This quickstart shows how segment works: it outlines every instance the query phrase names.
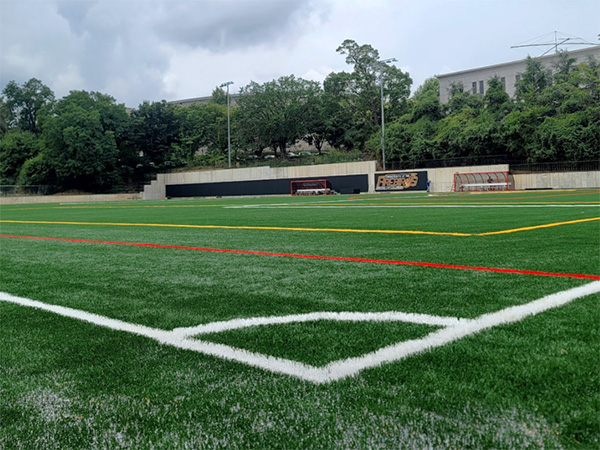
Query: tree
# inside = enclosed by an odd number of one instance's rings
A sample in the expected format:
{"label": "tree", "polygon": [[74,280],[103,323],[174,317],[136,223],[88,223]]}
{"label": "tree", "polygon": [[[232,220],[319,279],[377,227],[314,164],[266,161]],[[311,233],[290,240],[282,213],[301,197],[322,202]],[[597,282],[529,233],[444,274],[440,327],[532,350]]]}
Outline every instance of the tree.
{"label": "tree", "polygon": [[46,145],[45,158],[56,178],[57,183],[62,190],[75,189],[87,191],[101,191],[112,187],[117,178],[117,166],[119,153],[117,137],[123,134],[126,127],[127,116],[123,105],[116,105],[112,97],[96,92],[72,91],[69,95],[60,100],[44,118],[42,123],[43,137]]}
{"label": "tree", "polygon": [[504,87],[499,78],[495,76],[488,81],[488,88],[483,98],[483,102],[488,112],[494,115],[499,120],[511,111],[511,101],[509,96],[505,91]]}
{"label": "tree", "polygon": [[[397,161],[406,167],[413,166],[417,161],[431,158],[433,145],[432,140],[435,136],[439,121],[443,116],[442,110],[439,100],[439,81],[435,78],[429,78],[418,88],[413,96],[406,104],[406,113],[389,124],[386,128],[385,144],[386,148],[386,156],[388,161]],[[365,146],[372,155],[379,155],[381,145],[380,140],[381,136],[380,132],[375,132]]]}
{"label": "tree", "polygon": [[0,137],[4,135],[4,134],[8,132],[11,126],[12,117],[12,113],[6,102],[2,96],[0,96]]}
{"label": "tree", "polygon": [[370,45],[359,45],[355,41],[347,39],[338,47],[337,52],[346,56],[346,62],[353,67],[352,73],[331,73],[325,83],[325,91],[329,93],[327,100],[337,102],[337,107],[330,107],[336,110],[336,117],[349,118],[348,130],[344,132],[338,130],[333,133],[329,133],[333,139],[332,145],[339,145],[339,137],[345,135],[344,141],[352,140],[353,144],[361,148],[369,137],[381,125],[381,87],[380,83],[384,83],[384,100],[387,120],[392,120],[405,112],[405,103],[408,98],[412,81],[408,75],[397,68],[388,64],[379,62],[379,52]]}
{"label": "tree", "polygon": [[521,102],[528,104],[534,104],[539,102],[541,92],[546,88],[550,86],[552,82],[552,76],[550,70],[544,67],[540,61],[530,57],[528,57],[526,63],[526,71],[522,74],[521,78],[516,84],[516,99]]}
{"label": "tree", "polygon": [[536,150],[535,161],[583,161],[597,159],[598,151],[600,147],[600,122],[598,114],[599,110],[580,111],[555,117],[547,118],[536,131],[534,137]]}
{"label": "tree", "polygon": [[171,161],[171,154],[174,149],[174,145],[180,144],[180,117],[177,113],[177,107],[164,101],[158,102],[144,102],[135,110],[131,114],[131,126],[129,139],[136,150],[141,155],[141,159],[146,167],[152,167],[156,169],[165,167],[167,161]]}
{"label": "tree", "polygon": [[188,107],[183,107],[176,110],[180,125],[179,143],[174,143],[173,162],[177,165],[191,164],[196,154],[203,150],[209,153],[216,154],[224,154],[227,150],[227,107],[220,104],[210,103],[208,104],[194,104]]}
{"label": "tree", "polygon": [[428,78],[416,91],[412,98],[411,107],[412,105],[412,119],[414,123],[422,117],[427,117],[432,120],[440,120],[443,116],[442,110],[439,99],[439,82],[437,78]]}
{"label": "tree", "polygon": [[356,114],[354,104],[355,98],[352,93],[348,88],[351,84],[351,75],[345,72],[333,73],[328,75],[324,82],[323,103],[323,107],[325,111],[324,121],[325,129],[325,138],[330,145],[338,149],[342,148],[349,149],[354,148],[356,141],[360,140],[364,143],[364,133],[365,124],[368,119],[365,115]]}
{"label": "tree", "polygon": [[220,87],[215,87],[213,91],[212,91],[210,103],[212,103],[220,105],[227,105],[227,94],[225,90]]}
{"label": "tree", "polygon": [[32,78],[21,86],[14,81],[10,81],[3,90],[4,101],[10,112],[10,126],[17,127],[22,131],[28,131],[39,135],[38,113],[43,107],[49,105],[54,99],[54,93],[38,79]]}
{"label": "tree", "polygon": [[558,55],[558,59],[553,63],[554,72],[552,76],[555,83],[559,83],[568,81],[571,74],[575,68],[576,58],[571,57],[567,51],[560,51]]}
{"label": "tree", "polygon": [[236,117],[238,137],[240,141],[253,148],[259,153],[266,147],[279,149],[281,158],[285,158],[287,153],[287,145],[293,145],[300,139],[308,134],[314,122],[313,116],[317,110],[320,87],[317,82],[296,78],[290,75],[262,84],[252,82],[241,90]]}
{"label": "tree", "polygon": [[22,132],[17,130],[13,130],[3,136],[0,140],[0,185],[13,185],[17,184],[19,174],[23,165],[27,160],[36,156],[40,153],[41,147],[40,141],[32,132]]}
{"label": "tree", "polygon": [[464,91],[464,87],[461,82],[460,84],[451,86],[449,101],[443,108],[443,116],[459,113],[462,109],[467,107],[472,110],[479,111],[483,110],[483,102],[480,96]]}

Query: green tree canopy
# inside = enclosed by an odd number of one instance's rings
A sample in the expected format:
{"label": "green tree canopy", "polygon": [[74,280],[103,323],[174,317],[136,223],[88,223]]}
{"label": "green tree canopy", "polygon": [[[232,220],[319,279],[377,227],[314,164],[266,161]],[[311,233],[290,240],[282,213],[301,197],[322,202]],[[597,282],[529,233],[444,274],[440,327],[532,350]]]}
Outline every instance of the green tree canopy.
{"label": "green tree canopy", "polygon": [[40,153],[42,145],[39,138],[30,132],[24,132],[16,130],[12,130],[3,136],[0,140],[0,185],[14,185],[18,183],[18,176],[24,163],[29,159],[35,157]]}
{"label": "green tree canopy", "polygon": [[180,116],[177,112],[178,107],[163,100],[159,102],[144,102],[131,113],[130,141],[139,153],[144,164],[158,169],[165,166],[166,161],[171,161],[171,155],[174,149],[174,145],[180,144]]}
{"label": "green tree canopy", "polygon": [[279,149],[281,157],[285,159],[288,145],[292,145],[310,132],[314,122],[313,117],[318,108],[318,99],[321,89],[317,82],[296,78],[292,75],[261,84],[253,82],[241,89],[241,95],[238,101],[238,110],[236,114],[237,129],[240,141],[259,152],[266,147]]}
{"label": "green tree canopy", "polygon": [[112,97],[96,92],[72,91],[69,95],[58,101],[49,113],[44,117],[42,127],[44,140],[46,144],[45,158],[56,177],[57,183],[64,189],[75,189],[87,191],[100,191],[110,188],[117,179],[118,148],[117,137],[123,134],[126,127],[127,116],[123,105],[117,105]]}
{"label": "green tree canopy", "polygon": [[350,141],[355,145],[362,148],[369,137],[381,124],[381,83],[383,83],[384,99],[386,119],[391,120],[405,113],[405,103],[410,94],[411,78],[395,66],[380,62],[379,52],[369,44],[359,45],[353,40],[347,39],[338,47],[337,52],[346,56],[346,62],[354,68],[351,73],[331,73],[325,81],[324,88],[327,94],[325,99],[338,104],[329,106],[334,113],[334,121],[331,125],[341,125],[347,121],[347,130],[339,130],[334,126],[329,126],[331,139],[330,143],[335,146]]}
{"label": "green tree canopy", "polygon": [[22,85],[18,85],[15,81],[11,81],[7,84],[2,92],[4,102],[9,112],[9,126],[16,127],[23,131],[28,131],[37,134],[39,133],[38,112],[45,106],[49,105],[54,99],[54,94],[51,89],[46,86],[39,80],[35,78],[32,78]]}
{"label": "green tree canopy", "polygon": [[174,144],[173,162],[177,165],[182,165],[192,163],[195,154],[203,151],[214,154],[224,154],[227,150],[227,110],[226,106],[215,103],[207,104],[195,104],[188,107],[177,108],[176,113],[179,118],[180,127],[179,142]]}
{"label": "green tree canopy", "polygon": [[225,90],[223,88],[219,87],[215,87],[212,92],[211,97],[210,103],[212,103],[220,105],[227,105],[227,94]]}

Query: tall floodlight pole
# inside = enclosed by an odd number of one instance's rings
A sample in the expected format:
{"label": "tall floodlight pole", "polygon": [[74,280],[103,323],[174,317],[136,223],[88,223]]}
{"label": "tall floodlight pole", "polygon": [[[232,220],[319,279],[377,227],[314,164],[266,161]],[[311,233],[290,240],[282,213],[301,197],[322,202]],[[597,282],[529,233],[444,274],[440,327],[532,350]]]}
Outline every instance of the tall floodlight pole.
{"label": "tall floodlight pole", "polygon": [[394,57],[389,59],[377,61],[380,70],[379,77],[381,93],[381,124],[382,128],[381,135],[381,140],[382,162],[382,167],[384,171],[386,170],[385,155],[385,131],[384,108],[384,102],[383,79],[383,65],[388,63],[397,61]]}
{"label": "tall floodlight pole", "polygon": [[224,83],[223,82],[220,86],[221,88],[226,86],[227,90],[227,122],[228,144],[228,167],[231,168],[231,150],[230,127],[230,104],[229,85],[233,84],[233,81],[229,81]]}

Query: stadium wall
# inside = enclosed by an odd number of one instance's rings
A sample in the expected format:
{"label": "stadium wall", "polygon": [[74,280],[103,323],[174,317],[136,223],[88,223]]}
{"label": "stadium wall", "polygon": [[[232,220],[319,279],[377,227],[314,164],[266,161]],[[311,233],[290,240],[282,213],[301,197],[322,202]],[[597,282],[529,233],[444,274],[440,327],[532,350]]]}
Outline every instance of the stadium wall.
{"label": "stadium wall", "polygon": [[132,193],[128,194],[99,194],[77,195],[51,195],[41,196],[37,195],[33,196],[8,196],[0,197],[0,205],[19,204],[53,203],[82,203],[105,202],[119,201],[140,200],[142,194],[138,193]]}
{"label": "stadium wall", "polygon": [[563,189],[600,188],[600,171],[590,171],[586,172],[558,172],[546,173],[514,174],[515,184],[516,190],[539,189]]}
{"label": "stadium wall", "polygon": [[[375,172],[375,163],[371,162],[280,168],[261,167],[250,169],[239,169],[186,172],[174,174],[159,174],[157,179],[151,185],[147,185],[142,193],[117,194],[77,195],[17,196],[8,196],[0,197],[0,205],[47,203],[77,203],[158,199],[166,198],[167,184],[173,189],[181,189],[180,185],[187,184],[221,183],[258,180],[271,180],[270,176],[280,175],[281,181],[289,188],[288,179],[330,178],[334,176],[350,181],[349,188],[358,183],[366,182],[370,193],[375,193],[375,181],[377,174],[388,173],[427,172],[427,176],[431,183],[431,192],[451,192],[455,172],[464,172],[507,171],[508,165],[479,166],[379,172]],[[522,174],[514,174],[516,190],[546,189],[600,188],[600,171],[589,171],[587,172],[565,172]]]}
{"label": "stadium wall", "polygon": [[[169,193],[184,196],[183,192],[187,191],[198,196],[211,195],[264,195],[281,193],[285,194],[290,192],[289,181],[295,180],[327,178],[328,179],[338,179],[347,190],[361,189],[361,191],[374,192],[374,175],[376,165],[375,161],[275,168],[265,166],[250,168],[243,168],[216,170],[193,171],[176,173],[161,174],[149,185],[145,186],[142,196],[144,200],[165,198]],[[216,194],[215,188],[223,188],[222,194]],[[275,185],[279,186],[276,191],[272,191]],[[232,183],[236,184],[227,186]]]}
{"label": "stadium wall", "polygon": [[508,171],[508,164],[464,167],[376,172],[376,161],[362,162],[277,168],[265,166],[250,168],[194,171],[164,174],[158,174],[157,179],[145,187],[141,198],[145,200],[162,199],[168,197],[218,196],[285,194],[289,193],[289,181],[296,180],[325,178],[332,181],[334,189],[342,188],[343,193],[353,193],[357,190],[364,192],[375,193],[375,181],[378,174],[422,172],[426,171],[433,192],[451,192],[454,172]]}
{"label": "stadium wall", "polygon": [[[345,193],[353,193],[354,188],[364,192],[375,193],[375,180],[379,174],[426,172],[431,184],[431,192],[452,192],[454,174],[458,172],[480,172],[509,171],[507,164],[392,171],[375,171],[375,161],[364,162],[308,166],[298,166],[282,168],[273,168],[266,166],[254,168],[196,171],[166,174],[159,174],[156,180],[150,185],[146,186],[141,199],[162,199],[168,196],[254,195],[289,194],[289,181],[293,180],[327,178],[344,189]],[[514,174],[516,190],[539,189],[555,189],[596,188],[600,187],[600,171],[568,172],[525,174]]]}

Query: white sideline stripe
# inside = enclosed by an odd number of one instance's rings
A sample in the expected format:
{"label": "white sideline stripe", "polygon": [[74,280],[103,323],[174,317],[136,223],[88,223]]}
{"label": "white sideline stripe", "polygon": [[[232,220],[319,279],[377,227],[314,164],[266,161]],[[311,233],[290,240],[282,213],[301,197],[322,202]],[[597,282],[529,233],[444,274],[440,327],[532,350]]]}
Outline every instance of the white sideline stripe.
{"label": "white sideline stripe", "polygon": [[21,297],[14,296],[5,292],[0,292],[0,301],[4,301],[47,311],[63,316],[80,320],[104,327],[119,331],[124,331],[149,337],[155,339],[159,339],[170,332],[141,325],[126,322],[91,313],[81,310],[46,303]]}
{"label": "white sideline stripe", "polygon": [[187,337],[201,334],[205,334],[262,325],[284,324],[327,320],[332,321],[349,321],[354,322],[361,321],[392,322],[396,321],[427,325],[440,326],[453,326],[465,321],[462,319],[447,317],[391,311],[389,312],[317,312],[283,316],[279,316],[235,319],[227,321],[214,322],[193,327],[183,328],[176,328],[172,332],[182,337]]}
{"label": "white sideline stripe", "polygon": [[549,207],[553,208],[592,207],[599,208],[600,204],[557,204],[535,205],[490,205],[482,204],[480,205],[309,205],[287,206],[265,206],[261,205],[239,206],[227,206],[222,208],[227,209],[239,209],[243,208],[250,209],[306,209],[313,208],[318,209],[353,208],[547,208]]}
{"label": "white sideline stripe", "polygon": [[[600,292],[600,280],[546,296],[523,305],[514,306],[492,313],[482,315],[474,319],[459,319],[430,316],[434,320],[443,319],[449,321],[445,328],[433,332],[422,338],[411,340],[388,346],[362,356],[332,362],[321,368],[290,360],[263,355],[224,345],[186,338],[189,332],[195,332],[199,329],[204,333],[210,332],[210,325],[219,330],[231,329],[234,322],[240,327],[246,327],[253,320],[255,324],[274,323],[274,317],[243,319],[204,325],[199,327],[183,328],[167,331],[129,323],[74,309],[45,303],[0,292],[0,301],[8,302],[56,313],[63,316],[77,319],[115,330],[126,331],[151,338],[163,344],[243,363],[277,373],[289,375],[304,380],[319,384],[326,383],[357,375],[360,371],[396,361],[450,343],[467,336],[501,325],[513,323],[548,310],[562,306],[576,299]],[[311,313],[298,315],[301,321],[312,315],[333,314],[338,320],[346,314],[354,320],[376,320],[382,313]],[[390,312],[388,320],[404,321],[418,315]],[[291,321],[294,316],[281,316]]]}

